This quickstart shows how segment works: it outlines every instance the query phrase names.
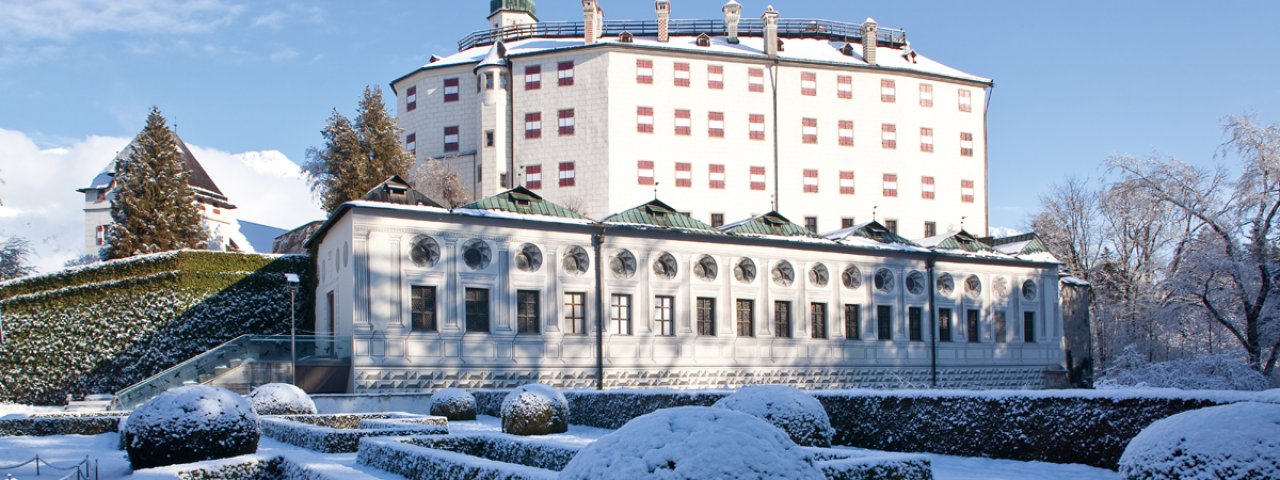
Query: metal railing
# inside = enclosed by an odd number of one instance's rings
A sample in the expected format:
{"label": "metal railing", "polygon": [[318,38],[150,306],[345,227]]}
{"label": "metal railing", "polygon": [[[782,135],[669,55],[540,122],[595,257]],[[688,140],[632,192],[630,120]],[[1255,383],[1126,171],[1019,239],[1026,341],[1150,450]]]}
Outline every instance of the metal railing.
{"label": "metal railing", "polygon": [[[583,22],[541,22],[531,24],[515,25],[473,32],[458,42],[459,51],[479,46],[494,44],[497,40],[510,41],[529,38],[578,38],[584,35]],[[819,19],[780,19],[778,23],[779,38],[810,38],[849,42],[862,40],[862,24]],[[723,20],[672,19],[669,23],[669,34],[675,36],[695,36],[705,33],[712,36],[722,36],[727,34],[727,28]],[[604,36],[617,36],[624,32],[639,36],[657,36],[659,23],[655,20],[605,20],[602,31]],[[906,44],[906,32],[900,28],[878,27],[876,38],[878,46],[900,47]],[[739,37],[762,37],[764,33],[764,22],[756,19],[744,19],[739,22]]]}

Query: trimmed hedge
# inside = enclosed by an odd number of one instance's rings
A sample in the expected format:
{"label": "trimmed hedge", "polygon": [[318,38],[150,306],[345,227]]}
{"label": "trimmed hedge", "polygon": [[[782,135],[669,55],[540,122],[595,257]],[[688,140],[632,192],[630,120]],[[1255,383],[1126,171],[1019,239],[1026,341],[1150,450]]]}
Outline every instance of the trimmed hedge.
{"label": "trimmed hedge", "polygon": [[[0,284],[0,310],[4,314],[5,342],[0,351],[0,400],[33,404],[61,404],[67,395],[114,392],[243,334],[279,334],[289,332],[289,291],[282,273],[291,272],[309,276],[310,261],[303,256],[270,256],[213,252],[182,251],[138,257]],[[301,325],[308,320],[309,295],[303,290],[295,301],[297,319]]]}
{"label": "trimmed hedge", "polygon": [[260,417],[262,434],[283,442],[324,453],[356,452],[361,438],[372,436],[394,436],[440,434],[448,434],[447,420],[442,417],[429,417],[400,413],[378,414],[293,415]]}
{"label": "trimmed hedge", "polygon": [[[569,423],[608,429],[617,429],[631,419],[660,409],[684,406],[710,406],[731,392],[690,392],[627,390],[582,391],[562,391],[569,402],[570,418]],[[471,391],[477,402],[477,413],[500,418],[502,401],[510,390]]]}
{"label": "trimmed hedge", "polygon": [[64,435],[94,435],[117,432],[123,416],[67,416],[65,417],[36,417],[9,419],[0,419],[0,437],[11,436],[41,436]]}
{"label": "trimmed hedge", "polygon": [[358,463],[391,472],[413,480],[432,480],[446,478],[521,480],[553,480],[558,478],[558,471],[578,452],[578,448],[539,443],[492,435],[478,434],[464,436],[456,435],[401,438],[367,438],[361,442],[357,459]]}

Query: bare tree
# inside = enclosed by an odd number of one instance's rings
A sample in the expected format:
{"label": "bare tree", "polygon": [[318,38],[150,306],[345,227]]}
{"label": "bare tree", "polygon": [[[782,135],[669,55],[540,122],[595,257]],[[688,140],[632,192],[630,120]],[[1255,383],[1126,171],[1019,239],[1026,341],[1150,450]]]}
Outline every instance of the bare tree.
{"label": "bare tree", "polygon": [[1091,279],[1092,274],[1101,257],[1103,246],[1098,206],[1099,191],[1086,179],[1070,178],[1065,183],[1053,186],[1049,193],[1041,196],[1042,211],[1030,219],[1029,225],[1041,238],[1074,275],[1087,281]]}
{"label": "bare tree", "polygon": [[470,195],[464,186],[459,172],[443,160],[428,159],[414,167],[410,176],[410,180],[419,191],[448,208],[456,208],[472,201]]}

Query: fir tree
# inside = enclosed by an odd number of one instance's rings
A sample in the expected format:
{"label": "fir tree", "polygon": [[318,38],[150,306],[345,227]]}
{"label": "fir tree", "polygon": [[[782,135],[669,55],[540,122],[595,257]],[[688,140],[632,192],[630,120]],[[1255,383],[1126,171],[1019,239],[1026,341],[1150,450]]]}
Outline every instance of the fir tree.
{"label": "fir tree", "polygon": [[113,224],[108,234],[106,256],[110,259],[123,258],[135,255],[191,248],[206,248],[208,239],[196,201],[195,194],[188,182],[189,174],[181,157],[176,138],[158,109],[153,107],[148,117],[146,126],[133,144],[133,148],[127,158],[117,166],[115,179],[118,189],[111,205]]}
{"label": "fir tree", "polygon": [[29,275],[35,272],[35,268],[28,262],[33,253],[29,241],[22,237],[14,236],[0,242],[0,281],[5,281]]}
{"label": "fir tree", "polygon": [[358,199],[371,189],[393,175],[406,176],[413,164],[413,155],[405,150],[401,137],[403,132],[386,109],[380,90],[371,86],[365,88],[354,124],[335,109],[322,132],[325,142],[323,147],[309,149],[308,161],[304,167],[310,177],[313,191],[319,195],[324,209],[332,211],[345,202]]}

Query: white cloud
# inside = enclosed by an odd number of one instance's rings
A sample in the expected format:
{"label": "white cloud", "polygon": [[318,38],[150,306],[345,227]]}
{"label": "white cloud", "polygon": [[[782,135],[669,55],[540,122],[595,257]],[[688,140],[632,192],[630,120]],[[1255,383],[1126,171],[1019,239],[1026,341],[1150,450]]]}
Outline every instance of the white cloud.
{"label": "white cloud", "polygon": [[39,39],[65,41],[81,34],[107,32],[145,34],[189,34],[210,32],[228,24],[244,10],[244,6],[221,0],[42,0],[31,2],[8,2],[0,11],[0,37],[6,36],[21,39]]}
{"label": "white cloud", "polygon": [[[42,273],[59,269],[65,261],[81,255],[84,246],[83,195],[74,190],[85,186],[129,142],[129,138],[92,136],[60,147],[40,149],[29,134],[0,128],[0,180],[0,197],[4,204],[0,209],[0,237],[19,235],[29,239],[35,250],[35,263]],[[240,208],[236,212],[237,218],[282,228],[290,229],[309,221],[323,218],[323,213],[314,202],[300,168],[278,151],[250,152],[236,154],[189,144],[193,152],[221,190]]]}
{"label": "white cloud", "polygon": [[276,51],[269,56],[269,59],[273,62],[279,62],[293,59],[299,56],[299,53],[296,49],[285,47]]}

